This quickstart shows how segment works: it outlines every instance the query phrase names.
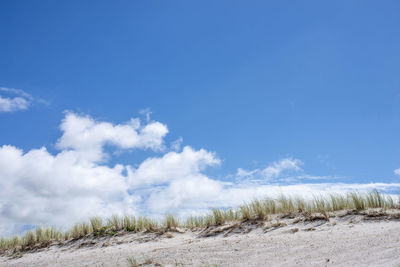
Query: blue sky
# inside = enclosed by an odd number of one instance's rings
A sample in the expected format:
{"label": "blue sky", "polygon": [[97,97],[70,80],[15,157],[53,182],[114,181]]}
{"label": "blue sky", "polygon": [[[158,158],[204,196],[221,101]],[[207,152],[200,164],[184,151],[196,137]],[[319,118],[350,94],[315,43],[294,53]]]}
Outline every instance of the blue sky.
{"label": "blue sky", "polygon": [[[319,1],[293,1],[289,3],[261,1],[0,1],[0,87],[18,89],[30,95],[29,106],[22,110],[0,113],[0,145],[11,145],[25,152],[44,146],[54,156],[61,150],[55,145],[62,134],[59,127],[67,111],[114,124],[124,124],[134,116],[146,120],[139,110],[151,110],[151,121],[157,121],[167,126],[169,131],[163,138],[166,147],[179,138],[183,138],[182,147],[188,145],[196,151],[203,149],[214,153],[221,163],[202,172],[217,180],[231,181],[239,168],[246,170],[260,170],[284,159],[300,160],[303,174],[325,177],[325,181],[347,183],[398,183],[400,179],[394,172],[400,167],[400,49],[400,3],[396,1]],[[121,152],[107,146],[103,149],[111,155],[104,165],[127,164],[138,167],[148,157],[162,157],[168,150],[131,149]],[[16,91],[2,90],[0,94],[3,98],[24,97]]]}

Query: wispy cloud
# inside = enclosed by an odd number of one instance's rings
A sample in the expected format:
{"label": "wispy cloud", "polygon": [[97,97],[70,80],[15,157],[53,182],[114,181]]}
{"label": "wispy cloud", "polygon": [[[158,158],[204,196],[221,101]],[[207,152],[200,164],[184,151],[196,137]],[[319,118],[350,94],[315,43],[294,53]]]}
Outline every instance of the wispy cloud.
{"label": "wispy cloud", "polygon": [[146,108],[141,110],[140,109],[139,113],[144,116],[145,116],[147,122],[151,121],[150,120],[150,119],[152,112],[150,108]]}
{"label": "wispy cloud", "polygon": [[236,178],[241,181],[267,183],[283,181],[285,179],[289,181],[293,180],[295,175],[298,177],[302,176],[303,180],[309,177],[303,173],[303,169],[300,167],[304,164],[301,160],[292,158],[285,158],[278,161],[273,162],[261,169],[247,170],[240,168],[237,169]]}
{"label": "wispy cloud", "polygon": [[11,93],[12,95],[16,95],[18,96],[10,97],[4,97],[0,95],[0,112],[12,112],[20,110],[26,110],[29,106],[31,102],[32,98],[30,95],[21,90],[9,88],[0,88],[0,91],[8,93]]}
{"label": "wispy cloud", "polygon": [[[46,103],[46,101],[34,97],[24,91],[20,89],[1,87],[0,88],[0,92],[3,92],[3,95],[0,95],[0,112],[13,112],[21,110],[25,110],[29,108],[32,104],[34,102]],[[8,96],[4,96],[5,93]]]}
{"label": "wispy cloud", "polygon": [[10,88],[0,87],[0,91],[16,94],[14,95],[18,95],[25,98],[29,100],[33,100],[33,97],[31,95],[20,89]]}
{"label": "wispy cloud", "polygon": [[170,148],[173,151],[179,151],[181,149],[181,145],[183,141],[183,139],[184,138],[180,137],[178,139],[172,142],[171,141]]}
{"label": "wispy cloud", "polygon": [[394,171],[395,174],[400,176],[400,168],[396,169]]}
{"label": "wispy cloud", "polygon": [[30,102],[23,98],[19,97],[9,98],[0,96],[0,112],[12,112],[20,110],[25,110],[29,107],[30,103]]}

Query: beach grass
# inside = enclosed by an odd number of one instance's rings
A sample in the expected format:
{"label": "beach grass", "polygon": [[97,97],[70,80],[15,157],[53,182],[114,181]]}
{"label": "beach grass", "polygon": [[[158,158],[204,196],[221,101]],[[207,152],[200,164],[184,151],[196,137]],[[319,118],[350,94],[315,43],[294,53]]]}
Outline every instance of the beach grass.
{"label": "beach grass", "polygon": [[352,210],[359,211],[372,208],[391,209],[400,209],[400,196],[395,200],[392,196],[386,195],[375,190],[367,193],[363,192],[351,192],[344,194],[332,194],[316,196],[310,199],[296,196],[294,197],[282,194],[276,198],[267,198],[255,200],[245,203],[234,209],[212,209],[209,214],[202,216],[194,216],[188,217],[184,223],[171,214],[166,215],[164,219],[159,221],[141,216],[121,216],[114,215],[105,220],[100,217],[93,217],[88,220],[74,224],[71,229],[64,231],[60,231],[53,227],[44,228],[39,227],[34,230],[30,230],[21,235],[17,235],[9,238],[0,238],[0,253],[12,250],[28,250],[37,247],[49,246],[53,242],[63,242],[90,236],[96,237],[101,236],[111,236],[121,231],[132,232],[140,232],[147,231],[151,232],[162,231],[174,231],[178,228],[184,228],[194,230],[215,226],[223,225],[229,222],[260,220],[267,220],[271,215],[282,214],[305,214],[312,219],[312,214],[319,213],[321,218],[329,219],[328,213],[343,210]]}

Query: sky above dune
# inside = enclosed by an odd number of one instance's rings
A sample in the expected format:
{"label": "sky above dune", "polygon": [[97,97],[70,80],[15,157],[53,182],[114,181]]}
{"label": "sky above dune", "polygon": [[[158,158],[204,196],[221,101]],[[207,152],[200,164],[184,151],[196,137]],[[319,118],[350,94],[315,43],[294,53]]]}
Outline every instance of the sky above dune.
{"label": "sky above dune", "polygon": [[400,56],[400,19],[398,12],[400,5],[397,1],[343,1],[327,2],[294,1],[289,4],[268,1],[12,1],[0,1],[0,180],[0,234],[8,235],[38,224],[64,226],[91,216],[130,213],[156,216],[171,212],[181,216],[204,213],[209,207],[230,207],[256,197],[284,193],[310,195],[317,193],[378,189],[390,193],[398,193],[400,186]]}

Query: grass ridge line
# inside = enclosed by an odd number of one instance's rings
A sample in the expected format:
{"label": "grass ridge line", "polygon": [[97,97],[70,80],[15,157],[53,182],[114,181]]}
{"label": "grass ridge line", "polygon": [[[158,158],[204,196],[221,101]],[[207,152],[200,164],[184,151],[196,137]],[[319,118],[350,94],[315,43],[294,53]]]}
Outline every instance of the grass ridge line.
{"label": "grass ridge line", "polygon": [[349,192],[345,194],[329,194],[325,196],[315,196],[311,199],[307,199],[300,197],[292,197],[281,194],[278,198],[266,198],[259,200],[254,200],[248,203],[241,205],[237,208],[224,209],[212,209],[208,215],[202,216],[194,216],[188,217],[185,221],[181,221],[171,214],[166,215],[163,221],[158,221],[142,216],[121,216],[114,215],[105,220],[100,217],[93,217],[86,221],[75,224],[70,230],[64,231],[60,231],[53,227],[44,228],[39,226],[36,230],[30,230],[23,234],[8,238],[0,238],[0,255],[10,251],[15,252],[33,250],[31,249],[46,247],[55,242],[75,240],[81,238],[91,235],[95,237],[106,236],[112,236],[121,231],[132,232],[141,232],[145,231],[158,232],[174,231],[178,228],[184,228],[193,230],[197,230],[230,222],[258,220],[267,220],[270,215],[278,214],[297,213],[305,213],[309,214],[320,213],[327,217],[327,212],[331,212],[343,210],[355,210],[359,211],[371,208],[394,209],[400,209],[400,196],[397,196],[397,201],[392,197],[374,190],[367,193],[353,192]]}

